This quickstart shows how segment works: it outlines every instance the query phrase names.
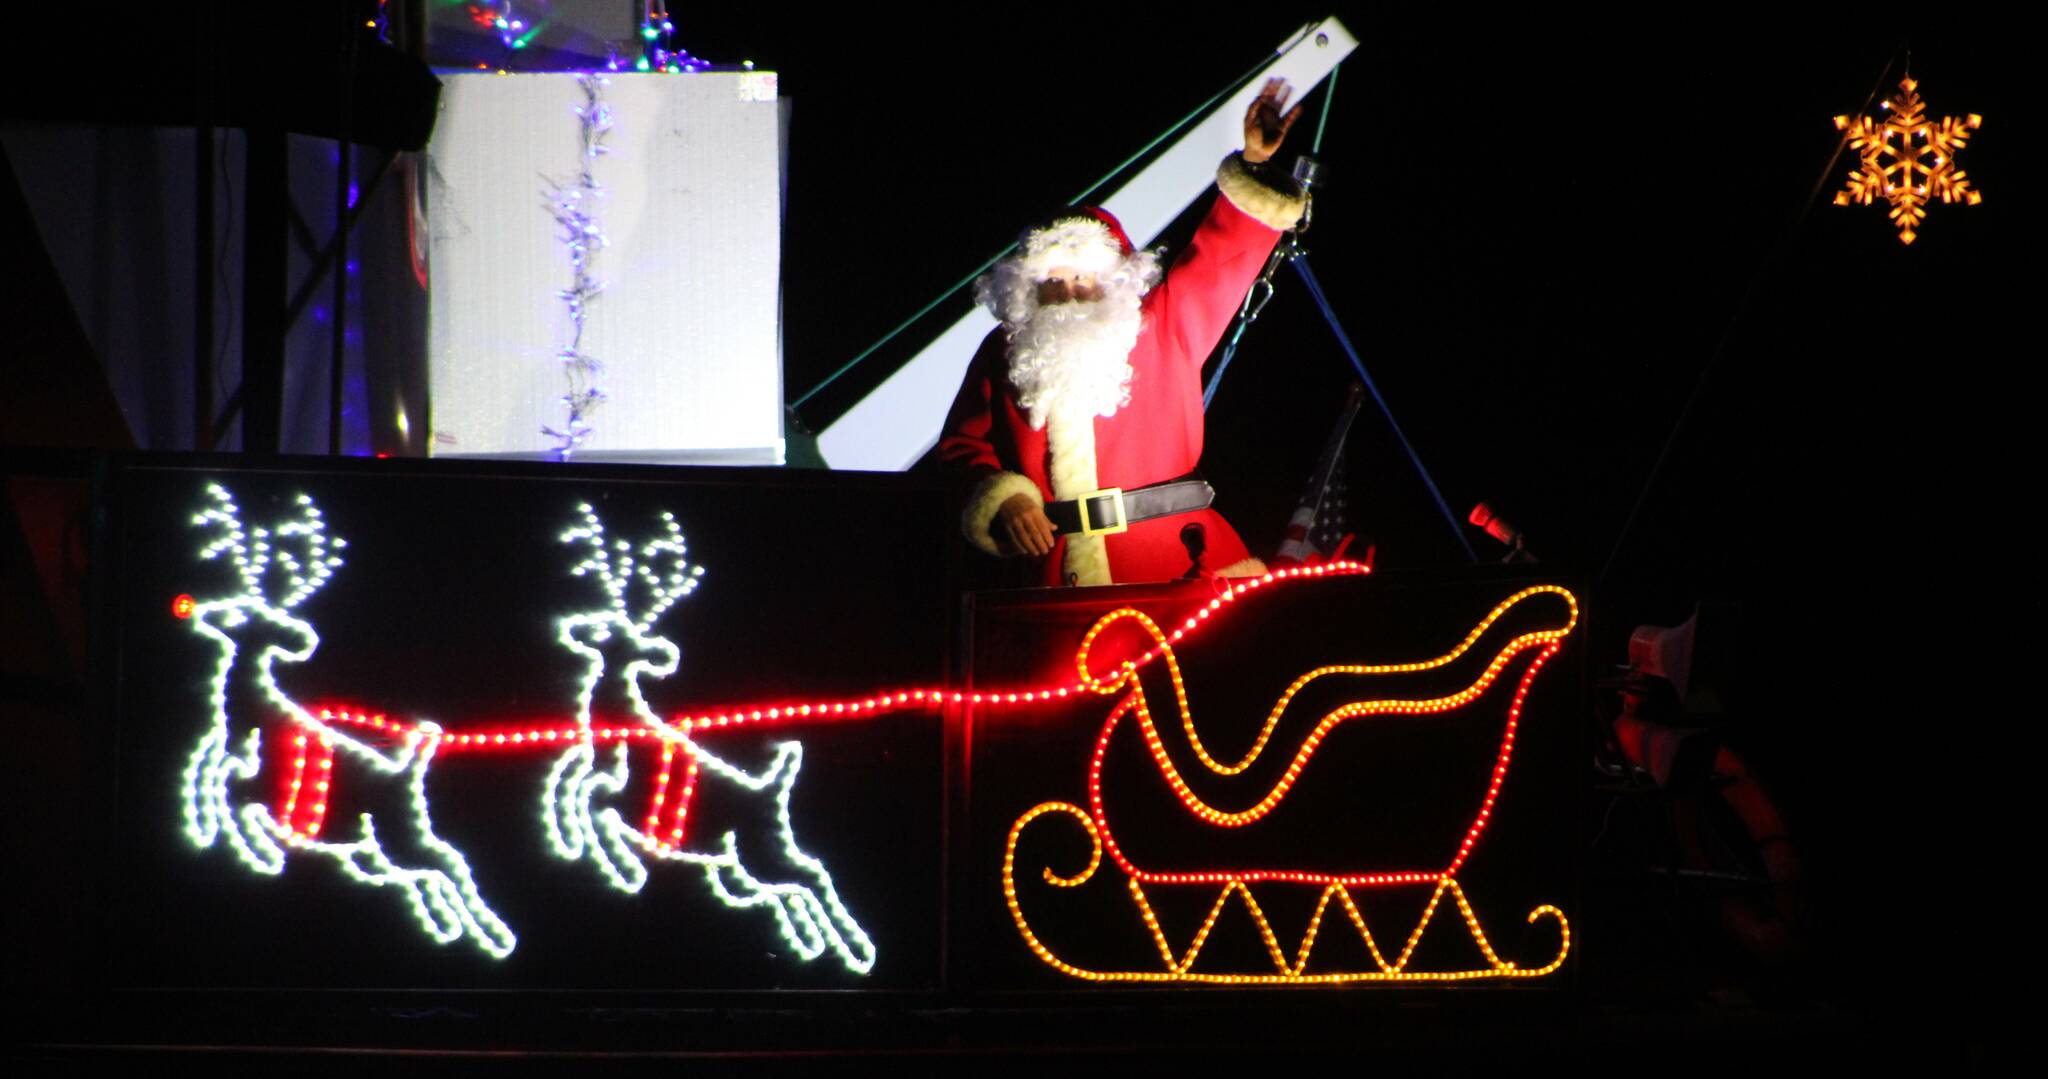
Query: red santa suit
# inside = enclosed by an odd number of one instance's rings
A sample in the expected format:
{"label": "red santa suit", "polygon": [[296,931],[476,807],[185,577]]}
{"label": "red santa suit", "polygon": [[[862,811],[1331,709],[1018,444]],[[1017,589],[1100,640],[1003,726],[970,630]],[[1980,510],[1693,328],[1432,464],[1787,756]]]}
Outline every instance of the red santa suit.
{"label": "red santa suit", "polygon": [[[1133,489],[1178,478],[1194,470],[1204,448],[1201,367],[1225,331],[1283,230],[1300,218],[1300,197],[1265,185],[1233,154],[1217,173],[1220,195],[1162,282],[1143,297],[1143,326],[1130,353],[1130,400],[1109,417],[1095,416],[1073,421],[1055,415],[1040,429],[1034,429],[1008,376],[1006,331],[1000,327],[986,338],[968,370],[939,443],[939,456],[967,487],[961,525],[968,540],[989,554],[1012,555],[989,531],[1001,504],[1021,492],[1042,502],[1077,498],[1103,488]],[[1169,580],[1183,576],[1192,564],[1180,533],[1192,521],[1204,529],[1203,567],[1229,577],[1265,571],[1224,518],[1209,508],[1132,523],[1128,531],[1105,536],[1060,535],[1052,555],[1042,560],[1045,584],[1084,584]]]}

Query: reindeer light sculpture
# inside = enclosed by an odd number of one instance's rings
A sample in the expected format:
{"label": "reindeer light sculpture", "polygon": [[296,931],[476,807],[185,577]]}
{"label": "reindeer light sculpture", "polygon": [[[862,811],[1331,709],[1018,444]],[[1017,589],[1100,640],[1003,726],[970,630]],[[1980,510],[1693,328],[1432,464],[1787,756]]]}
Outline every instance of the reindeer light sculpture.
{"label": "reindeer light sculpture", "polygon": [[[623,538],[607,544],[603,522],[588,503],[579,507],[582,522],[561,534],[562,543],[589,547],[569,572],[576,577],[594,577],[604,590],[605,606],[567,615],[557,620],[557,641],[584,661],[577,702],[575,744],[558,758],[547,778],[543,796],[543,818],[551,850],[565,860],[589,859],[616,889],[636,894],[646,882],[646,868],[636,853],[645,838],[608,805],[593,814],[592,802],[599,791],[616,796],[626,783],[629,748],[625,741],[613,741],[610,770],[596,768],[596,740],[592,725],[593,702],[600,696],[617,697],[641,725],[659,728],[641,687],[641,678],[665,679],[677,672],[681,651],[671,640],[653,633],[653,625],[669,607],[696,588],[703,568],[687,564],[683,535],[672,514],[662,513],[664,534],[637,548]],[[639,612],[629,611],[628,594],[637,585],[647,601]],[[608,653],[626,652],[624,665],[608,664]]]}
{"label": "reindeer light sculpture", "polygon": [[[240,591],[193,604],[189,614],[193,630],[215,644],[219,654],[210,685],[211,716],[181,775],[184,833],[196,847],[207,850],[223,840],[247,868],[264,875],[280,875],[291,851],[330,857],[350,879],[376,887],[395,887],[406,899],[424,931],[440,944],[467,938],[488,954],[502,958],[513,950],[517,938],[480,896],[465,856],[433,832],[425,789],[426,776],[443,733],[438,725],[424,720],[402,728],[394,746],[380,749],[325,722],[297,703],[277,682],[276,666],[308,661],[320,643],[312,623],[292,613],[324,586],[341,563],[345,540],[328,537],[324,518],[309,496],[297,496],[295,516],[269,527],[245,527],[240,509],[226,488],[212,483],[205,493],[210,504],[191,523],[215,534],[197,553],[202,560],[232,562],[240,581]],[[346,841],[322,837],[337,754],[360,783],[397,784],[412,825],[411,844],[425,865],[404,865],[380,841],[372,813],[358,814],[359,833]],[[276,808],[239,793],[262,772],[266,737],[273,748],[289,738],[297,753],[288,790]],[[308,760],[315,762],[308,791]]]}
{"label": "reindeer light sculpture", "polygon": [[[302,494],[285,520],[251,527],[228,489],[213,483],[192,523],[214,534],[197,552],[201,560],[230,562],[239,578],[239,590],[191,604],[181,615],[219,650],[209,689],[209,722],[188,757],[181,781],[184,834],[201,850],[224,843],[247,868],[265,875],[281,874],[290,854],[323,854],[356,882],[399,889],[425,932],[440,944],[466,938],[495,958],[511,954],[517,938],[481,896],[466,856],[434,832],[426,784],[435,755],[505,743],[505,736],[451,732],[431,721],[302,706],[278,681],[278,667],[310,660],[320,642],[311,622],[295,613],[340,567],[344,541],[330,537],[318,506]],[[824,864],[797,845],[789,804],[803,756],[799,742],[777,742],[769,765],[754,773],[702,748],[691,735],[691,720],[663,721],[648,704],[643,683],[676,674],[682,652],[654,627],[668,609],[696,588],[704,570],[689,563],[680,525],[664,511],[658,535],[642,544],[608,537],[597,511],[587,504],[561,539],[582,552],[571,572],[601,585],[602,605],[557,619],[557,641],[580,660],[574,721],[534,732],[525,746],[567,745],[549,768],[541,802],[546,842],[557,858],[591,862],[614,889],[636,894],[647,882],[647,859],[694,865],[724,905],[770,911],[790,948],[807,961],[831,951],[848,970],[865,975],[875,961],[875,946],[844,905]],[[757,837],[744,823],[707,850],[684,849],[683,825],[700,776],[757,806],[765,857],[743,860],[741,836]],[[372,812],[354,814],[358,829],[346,839],[324,834],[331,801],[344,780],[355,801],[390,795],[410,827],[382,837]],[[614,804],[634,777],[634,746],[657,750],[644,828],[629,824]],[[282,767],[271,803],[245,792],[265,771],[265,758]],[[679,763],[686,776],[675,790],[669,782]]]}
{"label": "reindeer light sculpture", "polygon": [[[776,743],[771,763],[756,774],[705,750],[687,730],[658,718],[648,703],[641,679],[667,679],[680,667],[680,648],[653,628],[664,612],[697,587],[704,568],[688,564],[682,531],[671,513],[661,513],[661,534],[637,547],[627,539],[610,539],[593,506],[579,506],[580,522],[561,533],[560,540],[584,551],[570,574],[595,579],[604,593],[604,606],[563,616],[557,623],[559,642],[583,661],[572,746],[559,756],[544,785],[542,814],[550,850],[565,860],[589,860],[615,889],[636,894],[647,882],[646,858],[690,864],[702,870],[715,895],[729,907],[768,909],[786,942],[806,961],[831,951],[849,971],[865,974],[876,960],[874,944],[844,905],[823,862],[802,850],[794,835],[789,803],[803,755],[800,742]],[[705,773],[750,799],[766,794],[773,802],[773,835],[780,871],[768,879],[743,863],[737,833],[726,831],[713,851],[691,851],[682,847],[688,808]],[[603,803],[624,793],[632,777],[633,742],[653,742],[660,753],[642,826],[631,825],[616,806]],[[592,721],[598,702],[611,705],[602,712],[634,716],[632,731],[596,727]],[[685,777],[676,792],[669,789],[680,756]],[[609,765],[598,766],[600,742],[611,744]]]}

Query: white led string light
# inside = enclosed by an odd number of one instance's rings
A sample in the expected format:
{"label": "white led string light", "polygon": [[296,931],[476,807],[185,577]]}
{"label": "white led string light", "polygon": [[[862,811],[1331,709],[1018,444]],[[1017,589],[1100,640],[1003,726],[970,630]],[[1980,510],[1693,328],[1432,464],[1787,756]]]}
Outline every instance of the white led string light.
{"label": "white led string light", "polygon": [[480,897],[467,862],[459,850],[433,833],[425,787],[426,774],[441,736],[440,726],[424,720],[404,737],[404,747],[413,758],[406,777],[409,800],[422,845],[438,854],[449,869],[409,869],[396,865],[378,844],[371,813],[360,814],[361,838],[349,843],[331,843],[287,832],[287,839],[296,847],[333,857],[350,878],[372,886],[399,885],[421,926],[437,943],[446,944],[467,936],[491,956],[504,959],[516,947],[516,936]]}
{"label": "white led string light", "polygon": [[[785,943],[805,961],[831,951],[850,972],[867,974],[875,960],[874,944],[841,901],[825,864],[798,846],[788,805],[803,754],[799,742],[777,743],[773,761],[759,774],[732,765],[653,713],[639,681],[644,677],[667,678],[679,668],[680,649],[652,630],[656,621],[679,599],[695,590],[704,569],[687,564],[683,535],[672,514],[661,514],[663,534],[637,548],[625,539],[609,539],[594,508],[585,503],[577,508],[582,520],[558,536],[561,542],[587,548],[571,575],[596,577],[606,599],[604,608],[567,615],[557,621],[557,641],[582,659],[586,667],[580,680],[575,744],[558,758],[545,783],[541,804],[546,835],[554,854],[570,861],[588,857],[613,887],[631,894],[643,888],[648,873],[639,855],[699,866],[715,896],[729,907],[770,909]],[[631,709],[642,727],[655,731],[669,749],[752,794],[773,790],[777,839],[783,861],[801,881],[766,882],[741,863],[735,833],[726,832],[714,854],[681,850],[629,824],[614,805],[593,806],[599,793],[614,797],[626,788],[630,771],[628,746],[617,742],[609,769],[598,769],[590,706],[606,675],[604,653],[594,645],[608,641],[619,633],[637,654],[618,675]],[[628,590],[637,581],[647,599],[640,611],[629,610]]]}
{"label": "white led string light", "polygon": [[702,866],[715,893],[728,907],[747,908],[766,905],[774,913],[785,942],[805,960],[817,959],[829,947],[848,970],[865,975],[872,967],[877,953],[871,939],[842,903],[825,864],[796,845],[789,802],[802,759],[802,744],[789,741],[776,744],[776,755],[770,766],[757,776],[746,772],[701,749],[694,750],[704,764],[737,784],[757,792],[773,786],[778,838],[783,859],[813,883],[767,883],[754,877],[738,859],[736,834],[724,832],[717,855],[697,854],[659,845],[640,835],[642,846],[658,857]]}
{"label": "white led string light", "polygon": [[[588,503],[577,507],[582,520],[557,537],[562,543],[587,547],[584,557],[569,570],[573,576],[596,578],[604,593],[606,606],[557,619],[557,641],[584,661],[584,670],[578,688],[576,743],[559,757],[543,786],[542,811],[546,837],[554,854],[566,860],[591,859],[615,889],[636,894],[645,883],[646,870],[624,832],[639,836],[610,805],[593,817],[592,804],[596,792],[618,795],[628,779],[628,749],[623,743],[615,746],[611,771],[599,771],[595,765],[595,740],[591,725],[591,703],[606,674],[606,657],[596,645],[610,641],[616,633],[638,653],[619,675],[633,711],[643,725],[662,727],[648,706],[640,684],[641,677],[666,678],[678,669],[681,649],[665,637],[652,634],[652,625],[676,600],[696,589],[703,568],[688,565],[682,533],[672,514],[662,513],[664,534],[635,550],[627,539],[607,542],[604,525]],[[649,592],[644,611],[637,618],[629,611],[627,592],[636,580]],[[671,563],[667,574],[655,572],[654,565],[665,554]]]}
{"label": "white led string light", "polygon": [[[281,874],[291,851],[326,856],[354,883],[396,890],[427,937],[443,945],[466,939],[493,957],[510,955],[518,939],[483,899],[464,854],[434,833],[426,777],[439,748],[469,742],[426,720],[395,721],[333,712],[310,713],[279,687],[275,667],[308,661],[320,645],[312,623],[291,613],[324,586],[342,560],[314,501],[300,494],[292,517],[271,528],[244,526],[242,512],[225,488],[213,483],[192,523],[216,533],[198,552],[201,559],[231,561],[241,581],[238,593],[180,606],[180,613],[219,650],[207,694],[211,715],[181,774],[184,833],[201,850],[225,841],[246,868],[265,875]],[[553,853],[567,860],[592,860],[611,887],[632,894],[645,886],[647,858],[699,867],[713,896],[729,908],[768,910],[789,950],[808,961],[830,953],[849,971],[866,974],[875,962],[875,945],[843,904],[824,863],[798,846],[789,803],[803,755],[799,742],[776,743],[770,765],[755,774],[703,749],[680,727],[662,722],[647,703],[641,679],[670,677],[679,669],[680,649],[653,626],[676,601],[694,591],[704,571],[688,563],[682,532],[673,515],[663,512],[658,535],[644,544],[609,538],[594,508],[579,506],[581,520],[558,538],[583,552],[572,573],[600,583],[604,606],[557,619],[557,641],[581,660],[575,729],[563,732],[570,744],[549,772],[542,800],[544,834]],[[680,753],[687,770],[676,822],[667,842],[629,824],[610,802],[624,793],[631,777],[630,740],[618,729],[593,729],[592,703],[606,686],[624,696],[646,743],[662,748],[665,771]],[[712,851],[680,850],[680,821],[701,767],[741,792],[772,798],[777,873],[743,863],[738,833],[726,832]],[[349,762],[348,779],[402,784],[423,865],[402,865],[382,845],[374,816],[360,813],[351,837],[323,837],[337,751]],[[278,809],[235,790],[263,773],[264,725],[278,738],[280,719],[299,732],[288,792]],[[353,725],[375,728],[385,749],[345,732]],[[630,660],[608,673],[606,646],[629,650]],[[599,767],[599,740],[614,741],[609,761]],[[258,701],[259,716],[234,714]]]}

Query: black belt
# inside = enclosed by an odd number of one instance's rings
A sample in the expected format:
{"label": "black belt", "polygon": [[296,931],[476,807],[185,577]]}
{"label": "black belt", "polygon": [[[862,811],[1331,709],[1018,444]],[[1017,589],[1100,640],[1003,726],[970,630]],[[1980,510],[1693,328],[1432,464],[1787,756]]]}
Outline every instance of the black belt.
{"label": "black belt", "polygon": [[1105,535],[1124,532],[1131,523],[1207,508],[1213,501],[1214,491],[1205,481],[1198,479],[1177,479],[1128,491],[1118,488],[1106,488],[1075,499],[1051,502],[1044,504],[1044,513],[1062,534]]}

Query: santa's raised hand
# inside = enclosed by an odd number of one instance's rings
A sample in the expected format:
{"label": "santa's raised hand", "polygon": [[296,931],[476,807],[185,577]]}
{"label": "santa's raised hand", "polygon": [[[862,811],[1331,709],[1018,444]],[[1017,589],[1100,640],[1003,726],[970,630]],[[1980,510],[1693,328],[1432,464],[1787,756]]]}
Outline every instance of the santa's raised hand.
{"label": "santa's raised hand", "polygon": [[1268,160],[1275,154],[1303,109],[1300,104],[1283,113],[1292,91],[1283,78],[1270,78],[1248,110],[1244,123],[1244,142],[1243,159],[1250,164],[1259,164]]}

